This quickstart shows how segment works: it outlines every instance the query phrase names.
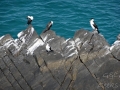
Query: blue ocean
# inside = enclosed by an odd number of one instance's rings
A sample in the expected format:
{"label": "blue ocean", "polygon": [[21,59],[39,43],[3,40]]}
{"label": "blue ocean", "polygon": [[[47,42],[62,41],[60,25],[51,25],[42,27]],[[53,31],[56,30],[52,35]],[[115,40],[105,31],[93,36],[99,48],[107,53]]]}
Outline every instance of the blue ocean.
{"label": "blue ocean", "polygon": [[67,38],[71,38],[74,36],[75,32],[76,31],[82,29],[82,28],[87,30],[92,31],[89,21],[93,17],[99,29],[100,33],[104,36],[108,43],[113,44],[116,39],[116,38],[120,32],[120,1],[118,0],[72,0],[0,0],[0,36],[7,34],[10,34],[13,38],[17,38],[17,34],[21,31],[26,29],[27,25],[27,16],[30,15],[34,17],[32,24],[39,35],[45,28],[47,23],[52,20],[54,23],[51,29],[55,31],[57,35]]}

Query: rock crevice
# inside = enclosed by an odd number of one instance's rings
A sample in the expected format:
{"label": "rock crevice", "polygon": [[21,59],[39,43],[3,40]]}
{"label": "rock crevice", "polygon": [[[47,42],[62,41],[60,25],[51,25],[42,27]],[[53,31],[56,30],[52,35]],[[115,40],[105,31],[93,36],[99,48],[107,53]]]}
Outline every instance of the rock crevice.
{"label": "rock crevice", "polygon": [[[26,30],[22,31],[16,35],[19,37],[16,39],[14,39],[8,34],[1,37],[0,38],[0,90],[119,90],[120,88],[120,72],[119,68],[120,64],[120,42],[119,35],[113,45],[110,46],[102,35],[82,29],[75,32],[75,34],[73,38],[66,39],[57,35],[56,34],[53,30],[49,30],[44,33],[42,33],[39,35],[37,34],[32,25],[29,25]],[[46,47],[46,43],[49,43],[53,52],[46,52],[45,45]]]}

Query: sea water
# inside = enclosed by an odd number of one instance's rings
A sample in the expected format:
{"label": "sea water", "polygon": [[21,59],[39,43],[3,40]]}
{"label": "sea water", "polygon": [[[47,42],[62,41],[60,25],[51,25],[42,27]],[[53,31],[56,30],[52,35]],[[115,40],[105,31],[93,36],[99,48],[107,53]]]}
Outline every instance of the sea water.
{"label": "sea water", "polygon": [[87,31],[92,31],[92,29],[89,22],[91,18],[94,18],[95,22],[97,25],[101,34],[104,36],[108,43],[113,44],[113,43],[116,39],[117,35],[120,34],[120,4],[119,0],[73,0],[0,0],[0,38],[2,35],[9,34],[14,38],[17,38],[17,34],[22,30],[25,30],[27,26],[27,16],[30,15],[34,17],[34,19],[32,23],[33,26],[39,35],[45,28],[47,23],[52,20],[54,23],[51,29],[55,31],[57,35],[67,38],[72,38],[77,30],[84,29],[89,30]]}

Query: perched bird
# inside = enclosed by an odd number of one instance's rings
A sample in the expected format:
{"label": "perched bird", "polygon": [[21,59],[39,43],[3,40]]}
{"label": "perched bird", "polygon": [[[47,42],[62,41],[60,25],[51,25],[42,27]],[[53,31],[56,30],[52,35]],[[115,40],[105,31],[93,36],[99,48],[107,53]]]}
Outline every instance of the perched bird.
{"label": "perched bird", "polygon": [[53,51],[47,41],[46,46],[46,51],[49,52]]}
{"label": "perched bird", "polygon": [[47,41],[45,44],[45,41],[47,37],[47,35],[44,40],[40,35],[40,38],[46,46],[45,46],[47,53],[52,52],[53,51]]}
{"label": "perched bird", "polygon": [[32,23],[31,22],[33,21],[33,16],[27,16],[28,21],[27,22],[28,25]]}
{"label": "perched bird", "polygon": [[54,21],[50,21],[47,25],[45,30],[42,32],[44,33],[49,30],[50,30],[51,26],[52,28],[53,22]]}
{"label": "perched bird", "polygon": [[90,24],[93,29],[99,33],[98,27],[94,21],[93,17],[90,21]]}

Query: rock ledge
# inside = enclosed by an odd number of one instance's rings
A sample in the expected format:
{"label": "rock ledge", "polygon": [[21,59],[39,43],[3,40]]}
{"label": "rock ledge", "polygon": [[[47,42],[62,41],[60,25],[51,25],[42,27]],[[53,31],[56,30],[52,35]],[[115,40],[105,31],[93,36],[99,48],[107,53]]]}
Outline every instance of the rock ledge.
{"label": "rock ledge", "polygon": [[[91,32],[88,31],[83,29],[76,31],[74,37],[72,38],[66,39],[57,35],[56,35],[54,31],[50,30],[45,33],[41,33],[39,36],[31,25],[29,25],[27,29],[17,34],[18,38],[14,39],[8,34],[1,37],[0,38],[0,90],[120,90],[120,68],[119,70],[120,64],[120,35],[118,35],[117,39],[112,46],[108,44],[103,36],[103,35]],[[54,52],[46,52],[45,47],[48,42]],[[43,38],[44,42],[40,39]]]}

